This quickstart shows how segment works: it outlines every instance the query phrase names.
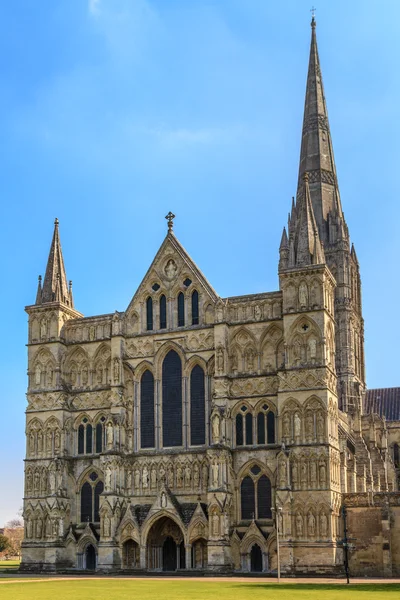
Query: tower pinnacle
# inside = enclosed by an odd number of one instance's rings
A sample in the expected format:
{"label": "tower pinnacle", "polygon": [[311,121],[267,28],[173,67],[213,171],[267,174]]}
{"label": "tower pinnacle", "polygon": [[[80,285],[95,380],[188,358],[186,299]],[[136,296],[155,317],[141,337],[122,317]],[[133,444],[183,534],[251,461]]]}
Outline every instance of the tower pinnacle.
{"label": "tower pinnacle", "polygon": [[37,294],[36,304],[42,304],[50,302],[61,302],[73,308],[72,294],[68,288],[66,275],[59,234],[59,222],[57,217],[54,222],[54,231],[51,245],[44,280],[41,288],[41,278],[39,284],[40,293]]}

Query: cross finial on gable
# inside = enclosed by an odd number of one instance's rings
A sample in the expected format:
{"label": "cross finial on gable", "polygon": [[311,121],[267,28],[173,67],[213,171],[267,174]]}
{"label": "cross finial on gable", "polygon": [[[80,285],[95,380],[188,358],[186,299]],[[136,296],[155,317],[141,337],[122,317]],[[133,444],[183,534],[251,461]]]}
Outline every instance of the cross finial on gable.
{"label": "cross finial on gable", "polygon": [[175,217],[175,216],[170,210],[166,217],[165,217],[168,222],[168,229],[170,232],[173,228],[173,220]]}

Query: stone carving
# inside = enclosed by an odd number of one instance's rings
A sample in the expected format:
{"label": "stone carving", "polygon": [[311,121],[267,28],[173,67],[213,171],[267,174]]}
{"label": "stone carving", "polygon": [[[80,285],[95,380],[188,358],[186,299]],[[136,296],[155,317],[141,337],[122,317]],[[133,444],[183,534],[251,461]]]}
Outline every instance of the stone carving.
{"label": "stone carving", "polygon": [[164,272],[167,278],[167,279],[172,280],[175,276],[177,272],[177,267],[175,262],[173,259],[169,259],[164,269]]}
{"label": "stone carving", "polygon": [[222,346],[220,345],[217,350],[217,361],[216,359],[217,370],[220,374],[221,373],[224,371],[224,362],[225,364],[224,355],[224,350]]}
{"label": "stone carving", "polygon": [[142,473],[142,485],[143,489],[147,489],[149,486],[149,474],[147,466],[144,466]]}
{"label": "stone carving", "polygon": [[307,308],[308,302],[308,291],[306,283],[304,281],[300,283],[299,290],[299,304],[301,308]]}
{"label": "stone carving", "polygon": [[118,357],[115,357],[113,363],[113,369],[114,383],[119,383],[120,379],[120,361]]}
{"label": "stone carving", "polygon": [[211,474],[212,483],[212,487],[214,488],[218,488],[219,486],[219,466],[217,462],[214,462],[211,466],[211,470],[212,476]]}
{"label": "stone carving", "polygon": [[110,420],[107,424],[106,429],[106,441],[107,449],[112,449],[113,445],[114,431],[113,425],[111,421]]}
{"label": "stone carving", "polygon": [[308,515],[308,534],[310,537],[314,537],[315,535],[315,518],[312,512],[310,511]]}
{"label": "stone carving", "polygon": [[213,414],[212,419],[212,433],[213,441],[214,443],[218,443],[220,442],[221,434],[221,419],[219,414],[216,410]]}
{"label": "stone carving", "polygon": [[106,492],[110,492],[112,488],[112,471],[110,465],[111,464],[107,464],[105,471],[105,490]]}
{"label": "stone carving", "polygon": [[298,412],[295,412],[293,420],[294,424],[294,436],[295,438],[299,438],[301,435],[301,420],[300,416]]}
{"label": "stone carving", "polygon": [[296,517],[296,534],[299,538],[303,536],[303,518],[300,512],[297,512]]}
{"label": "stone carving", "polygon": [[320,518],[320,522],[319,529],[321,538],[326,538],[328,533],[327,526],[328,526],[328,522],[327,517],[325,513],[321,513]]}

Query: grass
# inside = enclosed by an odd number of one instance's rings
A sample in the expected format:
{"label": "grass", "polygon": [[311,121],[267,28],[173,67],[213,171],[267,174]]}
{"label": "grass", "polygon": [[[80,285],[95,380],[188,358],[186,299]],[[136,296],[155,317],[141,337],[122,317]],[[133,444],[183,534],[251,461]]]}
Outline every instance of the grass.
{"label": "grass", "polygon": [[6,570],[15,570],[19,568],[20,562],[19,560],[0,560],[0,573],[4,572]]}
{"label": "grass", "polygon": [[108,600],[172,600],[323,600],[396,600],[400,597],[400,584],[357,584],[349,585],[296,584],[284,583],[279,584],[236,582],[227,580],[223,582],[179,580],[180,581],[135,579],[126,580],[118,579],[93,580],[83,578],[78,580],[62,581],[49,580],[37,582],[22,581],[0,584],[0,599],[27,600],[31,599],[50,600],[64,600],[72,598],[76,600],[97,600],[102,597]]}

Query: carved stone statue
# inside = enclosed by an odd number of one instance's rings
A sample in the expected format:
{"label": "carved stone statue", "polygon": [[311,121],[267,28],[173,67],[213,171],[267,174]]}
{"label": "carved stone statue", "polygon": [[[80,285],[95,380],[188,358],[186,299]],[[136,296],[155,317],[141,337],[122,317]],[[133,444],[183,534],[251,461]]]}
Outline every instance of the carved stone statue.
{"label": "carved stone statue", "polygon": [[110,537],[111,535],[111,520],[107,512],[104,517],[104,524],[103,529],[104,533],[104,537]]}
{"label": "carved stone statue", "polygon": [[37,449],[40,454],[43,450],[43,435],[41,431],[39,431],[37,435]]}
{"label": "carved stone statue", "polygon": [[222,346],[219,346],[217,350],[217,369],[219,373],[223,372],[224,368],[224,350]]}
{"label": "carved stone statue", "polygon": [[308,534],[310,537],[314,537],[315,533],[315,518],[312,512],[310,511],[308,515]]}
{"label": "carved stone statue", "polygon": [[246,355],[247,361],[247,369],[249,372],[253,372],[254,371],[255,353],[253,349],[254,348],[249,348],[247,352],[247,357]]}
{"label": "carved stone statue", "polygon": [[212,534],[213,536],[217,536],[219,535],[220,527],[220,518],[217,512],[215,510],[212,515]]}
{"label": "carved stone statue", "polygon": [[307,286],[304,281],[300,283],[299,290],[299,303],[301,308],[306,308],[308,304],[308,291]]}
{"label": "carved stone statue", "polygon": [[182,487],[183,483],[183,473],[181,465],[180,464],[177,466],[176,475],[176,482],[178,488]]}
{"label": "carved stone statue", "polygon": [[281,488],[285,488],[287,485],[287,467],[286,460],[282,459],[281,458],[280,465],[280,471],[279,484]]}
{"label": "carved stone statue", "polygon": [[319,475],[320,485],[321,487],[325,487],[326,485],[326,465],[324,460],[321,460],[319,464]]}
{"label": "carved stone statue", "polygon": [[293,462],[292,467],[292,482],[295,487],[297,486],[298,480],[298,467],[297,462]]}
{"label": "carved stone statue", "polygon": [[41,381],[41,368],[39,364],[37,364],[35,370],[35,383],[36,385],[40,385]]}
{"label": "carved stone statue", "polygon": [[161,497],[161,507],[163,508],[167,507],[167,497],[165,493],[166,492],[162,492]]}
{"label": "carved stone statue", "polygon": [[316,469],[316,465],[315,460],[312,460],[310,464],[310,481],[312,486],[314,487],[316,483],[317,477]]}
{"label": "carved stone statue", "polygon": [[111,492],[111,485],[112,485],[111,481],[112,477],[112,473],[111,468],[109,464],[107,464],[107,466],[105,470],[105,491],[109,492],[110,490]]}
{"label": "carved stone statue", "polygon": [[175,260],[170,259],[167,263],[164,271],[168,279],[173,279],[177,271],[177,267],[174,261]]}
{"label": "carved stone statue", "polygon": [[41,324],[41,339],[46,338],[47,334],[47,323],[46,319],[42,319]]}
{"label": "carved stone statue", "polygon": [[215,443],[219,443],[220,441],[221,434],[220,429],[220,416],[218,412],[214,412],[213,416],[212,417],[212,430],[213,442]]}
{"label": "carved stone statue", "polygon": [[314,436],[314,420],[313,415],[311,412],[307,412],[305,423],[306,437],[311,440]]}
{"label": "carved stone statue", "polygon": [[42,537],[43,525],[43,521],[41,517],[39,517],[36,521],[36,538],[41,539]]}
{"label": "carved stone statue", "polygon": [[214,462],[211,467],[212,477],[212,487],[214,488],[218,488],[219,486],[219,466],[217,462]]}
{"label": "carved stone statue", "polygon": [[309,357],[311,360],[315,360],[316,359],[317,351],[317,342],[315,338],[310,338],[308,342]]}
{"label": "carved stone statue", "polygon": [[258,322],[260,320],[262,316],[262,312],[260,306],[258,305],[256,305],[254,311],[255,318]]}
{"label": "carved stone statue", "polygon": [[114,383],[119,383],[120,379],[120,362],[118,357],[115,357],[113,363],[113,369]]}
{"label": "carved stone statue", "polygon": [[153,464],[153,466],[151,470],[151,487],[154,489],[157,485],[157,473],[156,468]]}
{"label": "carved stone statue", "polygon": [[324,436],[324,425],[325,425],[324,421],[324,417],[321,412],[318,412],[317,417],[317,434],[318,438],[323,438]]}
{"label": "carved stone statue", "polygon": [[134,477],[135,479],[135,484],[134,482],[135,487],[135,491],[136,495],[139,491],[140,487],[140,470],[136,468]]}
{"label": "carved stone statue", "polygon": [[283,421],[282,430],[283,437],[288,438],[290,437],[290,418],[288,413],[286,412],[283,417]]}
{"label": "carved stone statue", "polygon": [[301,420],[300,416],[298,412],[297,411],[294,415],[294,436],[298,438],[301,434]]}
{"label": "carved stone statue", "polygon": [[107,448],[110,449],[112,448],[113,444],[113,437],[114,435],[113,426],[110,420],[107,424],[106,429],[106,440]]}
{"label": "carved stone statue", "polygon": [[190,488],[191,484],[191,469],[189,465],[187,464],[185,468],[185,473],[184,477],[185,481],[185,486],[186,488]]}
{"label": "carved stone statue", "polygon": [[199,467],[197,463],[194,464],[193,473],[193,480],[194,488],[195,490],[199,488],[200,478],[200,474]]}
{"label": "carved stone statue", "polygon": [[149,484],[149,474],[147,466],[144,466],[142,473],[142,483],[143,489],[148,488]]}
{"label": "carved stone statue", "polygon": [[303,519],[302,515],[298,512],[297,511],[296,518],[296,533],[297,537],[302,537],[303,535]]}

